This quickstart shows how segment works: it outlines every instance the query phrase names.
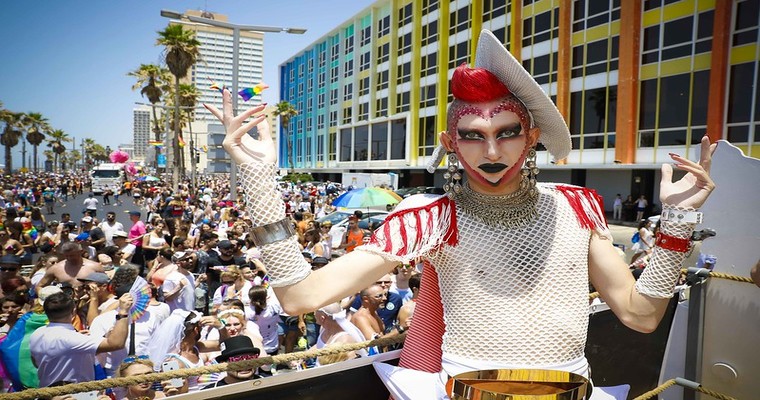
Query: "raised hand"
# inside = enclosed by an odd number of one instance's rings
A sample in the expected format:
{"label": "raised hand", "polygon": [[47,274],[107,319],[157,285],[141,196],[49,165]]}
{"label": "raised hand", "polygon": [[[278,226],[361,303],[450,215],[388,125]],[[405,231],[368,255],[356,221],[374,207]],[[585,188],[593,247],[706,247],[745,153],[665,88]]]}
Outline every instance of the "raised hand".
{"label": "raised hand", "polygon": [[[276,150],[271,137],[270,127],[265,115],[260,115],[243,124],[243,122],[251,116],[264,110],[266,103],[250,108],[239,115],[235,116],[232,109],[232,95],[226,87],[223,91],[223,113],[215,107],[210,105],[203,104],[225,127],[226,135],[222,145],[236,163],[240,164],[255,162],[269,164],[276,164]],[[259,139],[257,140],[246,133],[256,125],[258,129]]]}
{"label": "raised hand", "polygon": [[709,138],[705,135],[701,141],[701,147],[700,162],[694,162],[674,153],[670,153],[671,158],[675,161],[675,168],[688,172],[685,176],[676,182],[672,181],[673,170],[670,164],[663,164],[661,171],[662,175],[660,191],[660,199],[662,203],[676,206],[700,208],[716,186],[709,175],[711,164],[712,155],[717,147],[717,143],[711,144]]}

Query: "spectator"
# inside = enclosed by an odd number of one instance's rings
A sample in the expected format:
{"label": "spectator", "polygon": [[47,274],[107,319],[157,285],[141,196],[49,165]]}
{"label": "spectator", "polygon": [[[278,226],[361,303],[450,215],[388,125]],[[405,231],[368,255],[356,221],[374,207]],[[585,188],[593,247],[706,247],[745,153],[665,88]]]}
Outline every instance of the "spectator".
{"label": "spectator", "polygon": [[133,302],[131,295],[125,294],[119,300],[117,321],[114,328],[105,338],[85,335],[75,331],[71,321],[75,311],[73,299],[63,293],[56,293],[49,296],[44,302],[44,310],[50,322],[47,326],[40,328],[32,334],[29,344],[32,356],[38,368],[38,375],[40,382],[40,387],[47,387],[60,382],[85,382],[94,380],[94,374],[95,354],[104,352],[116,350],[124,347],[128,329],[128,314]]}
{"label": "spectator", "polygon": [[99,226],[103,232],[105,236],[105,243],[108,247],[114,245],[113,236],[115,232],[125,231],[123,224],[120,222],[116,221],[116,215],[114,211],[109,211],[106,215],[106,220],[102,222]]}
{"label": "spectator", "polygon": [[74,288],[81,284],[77,279],[86,277],[95,272],[105,272],[99,263],[84,258],[82,255],[83,250],[80,243],[68,242],[61,246],[61,255],[64,259],[46,270],[45,274],[38,284],[37,289],[44,287],[55,281],[63,283],[70,283]]}
{"label": "spectator", "polygon": [[165,301],[170,307],[171,310],[182,309],[187,311],[191,311],[195,310],[195,289],[197,284],[192,272],[189,268],[192,268],[190,253],[184,252],[177,252],[172,257],[172,262],[177,265],[177,270],[167,275],[163,283],[162,288]]}
{"label": "spectator", "polygon": [[617,194],[615,199],[613,203],[613,220],[621,220],[622,218],[623,202],[621,195],[622,194]]}
{"label": "spectator", "polygon": [[99,202],[95,197],[93,193],[89,193],[88,197],[83,202],[84,208],[83,214],[87,214],[92,217],[97,217],[97,210]]}
{"label": "spectator", "polygon": [[645,213],[649,204],[647,200],[646,201],[646,196],[642,194],[636,202],[636,209],[637,213],[636,216],[636,220],[641,220],[645,217]]}
{"label": "spectator", "polygon": [[[118,367],[118,377],[126,377],[150,375],[154,373],[154,365],[152,361],[145,356],[131,356],[124,359]],[[162,391],[158,391],[154,389],[151,382],[144,383],[127,386],[125,399],[132,400],[150,400],[167,397]]]}
{"label": "spectator", "polygon": [[[260,349],[254,347],[250,338],[241,335],[228,338],[222,342],[222,353],[215,360],[220,363],[227,362],[236,362],[250,360],[258,358],[260,353]],[[203,388],[204,389],[213,388],[260,378],[260,376],[255,374],[255,369],[248,369],[244,370],[229,370],[226,376],[222,379],[214,383]]]}

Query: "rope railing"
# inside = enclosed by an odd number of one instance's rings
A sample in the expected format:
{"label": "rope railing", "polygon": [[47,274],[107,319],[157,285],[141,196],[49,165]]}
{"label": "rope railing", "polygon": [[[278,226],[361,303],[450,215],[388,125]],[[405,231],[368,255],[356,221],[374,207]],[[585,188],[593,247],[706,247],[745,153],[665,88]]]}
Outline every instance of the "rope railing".
{"label": "rope railing", "polygon": [[654,389],[643,394],[635,398],[634,400],[647,400],[656,396],[674,385],[678,385],[682,387],[694,390],[720,400],[738,400],[735,398],[724,394],[705,388],[701,384],[682,378],[674,378],[666,381]]}
{"label": "rope railing", "polygon": [[[382,347],[395,344],[402,343],[406,337],[406,333],[400,335],[357,343],[329,346],[324,348],[257,358],[258,359],[211,365],[130,377],[111,378],[102,380],[68,384],[60,386],[34,389],[29,389],[19,392],[0,395],[0,400],[29,400],[39,398],[46,398],[68,394],[101,390],[116,387],[122,387],[149,382],[158,382],[174,378],[182,378],[220,372],[253,369],[263,365],[272,364],[284,364],[292,361],[348,352],[375,346]],[[687,387],[721,400],[736,400],[733,398],[704,388],[699,384],[680,378],[676,378],[667,381],[656,388],[639,396],[634,400],[645,400],[653,397],[675,384]],[[703,269],[690,269],[681,269],[682,273],[690,272],[705,277],[733,280],[739,282],[753,283],[751,278],[716,272]],[[589,293],[589,301],[599,297],[599,292]]]}
{"label": "rope railing", "polygon": [[232,370],[236,371],[241,370],[254,369],[263,365],[288,363],[292,361],[348,352],[375,346],[382,347],[403,342],[406,336],[406,332],[404,334],[357,343],[344,344],[337,346],[328,346],[324,348],[264,357],[230,363],[223,363],[193,368],[189,368],[130,377],[111,378],[102,380],[68,384],[60,386],[25,390],[20,392],[0,395],[1,400],[29,400],[39,398],[48,398],[68,394],[101,390],[116,387],[121,387],[144,383],[159,382],[174,378],[184,378],[212,373],[217,373]]}

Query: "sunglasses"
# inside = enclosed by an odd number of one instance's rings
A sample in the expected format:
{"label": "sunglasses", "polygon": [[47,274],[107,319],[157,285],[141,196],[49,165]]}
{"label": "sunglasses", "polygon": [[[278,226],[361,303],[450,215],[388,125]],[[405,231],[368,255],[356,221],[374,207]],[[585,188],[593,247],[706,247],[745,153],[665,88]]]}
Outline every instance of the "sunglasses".
{"label": "sunglasses", "polygon": [[233,362],[244,361],[256,359],[260,356],[257,354],[244,354],[242,355],[229,357],[228,362]]}
{"label": "sunglasses", "polygon": [[389,280],[385,281],[376,281],[375,284],[382,285],[389,285],[393,282]]}

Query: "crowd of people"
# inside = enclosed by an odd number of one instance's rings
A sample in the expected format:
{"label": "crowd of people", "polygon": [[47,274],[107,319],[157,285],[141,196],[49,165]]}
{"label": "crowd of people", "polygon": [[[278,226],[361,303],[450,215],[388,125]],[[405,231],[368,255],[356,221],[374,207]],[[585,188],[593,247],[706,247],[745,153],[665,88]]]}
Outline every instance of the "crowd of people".
{"label": "crowd of people", "polygon": [[[334,304],[299,315],[286,315],[268,282],[267,268],[250,234],[251,222],[243,200],[232,201],[224,177],[204,179],[194,192],[186,183],[175,193],[164,183],[127,182],[112,192],[132,203],[128,223],[119,222],[115,211],[98,203],[100,198],[79,188],[62,189],[67,181],[87,184],[86,180],[69,177],[58,182],[42,179],[6,183],[0,216],[3,226],[0,284],[2,291],[2,313],[0,317],[0,351],[3,363],[3,392],[120,376],[133,376],[167,369],[186,368],[364,340],[402,333],[410,326],[419,279],[415,266],[402,265],[367,288]],[[323,225],[317,220],[335,210],[330,203],[342,190],[329,182],[322,184],[281,184],[281,195],[300,242],[304,259],[316,270],[368,240],[370,232],[358,227],[361,210],[350,216],[347,231],[336,239],[328,221]],[[266,365],[252,371],[235,371],[113,390],[111,395],[120,398],[169,396],[305,368],[311,368],[369,354],[364,350],[316,359],[307,359],[282,365]],[[130,291],[137,279],[145,279],[151,292],[147,311],[133,322],[129,316],[134,299]],[[46,192],[52,192],[56,207],[66,205],[66,196],[83,195],[82,211],[64,209],[60,220],[45,220]],[[28,339],[29,349],[26,353],[13,345]],[[38,186],[43,188],[40,196],[33,194]]]}

